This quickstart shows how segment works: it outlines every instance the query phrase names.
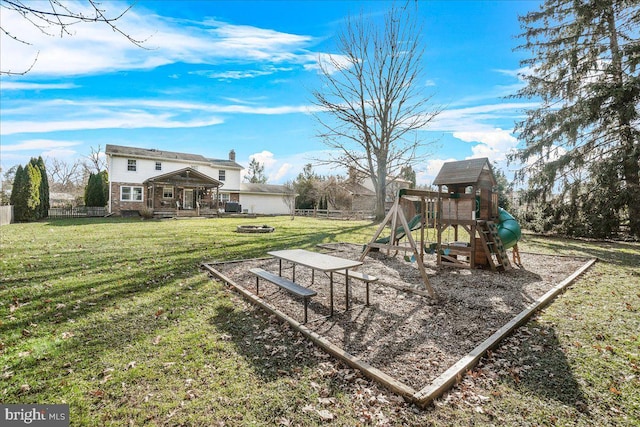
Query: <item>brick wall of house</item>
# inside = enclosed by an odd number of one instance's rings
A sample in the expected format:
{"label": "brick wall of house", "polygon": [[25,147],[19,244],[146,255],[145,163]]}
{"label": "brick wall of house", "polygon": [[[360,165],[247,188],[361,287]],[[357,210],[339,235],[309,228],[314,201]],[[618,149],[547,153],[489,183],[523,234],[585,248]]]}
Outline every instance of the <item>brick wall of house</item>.
{"label": "brick wall of house", "polygon": [[139,202],[123,201],[120,200],[120,186],[133,186],[140,187],[140,183],[112,182],[110,190],[111,192],[111,202],[112,210],[111,212],[115,215],[120,215],[123,210],[135,210],[140,211],[146,207],[146,198],[147,196],[146,191],[143,187],[143,201]]}

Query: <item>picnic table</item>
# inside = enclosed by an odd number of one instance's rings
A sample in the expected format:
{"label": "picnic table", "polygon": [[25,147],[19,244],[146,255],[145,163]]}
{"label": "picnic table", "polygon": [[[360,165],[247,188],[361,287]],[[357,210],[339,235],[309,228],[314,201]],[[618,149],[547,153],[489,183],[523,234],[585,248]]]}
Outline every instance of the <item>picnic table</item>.
{"label": "picnic table", "polygon": [[329,273],[329,280],[330,286],[329,290],[330,304],[330,314],[332,317],[334,311],[333,296],[334,292],[333,285],[334,283],[333,278],[334,272],[339,272],[343,273],[347,276],[345,293],[346,301],[346,308],[349,309],[349,284],[348,279],[349,270],[364,264],[360,261],[351,260],[339,257],[301,249],[291,249],[285,250],[271,251],[267,253],[279,260],[279,276],[282,276],[282,260],[293,263],[292,272],[292,281],[295,282],[295,268],[297,264],[312,269],[312,284],[314,279],[314,271],[319,271]]}

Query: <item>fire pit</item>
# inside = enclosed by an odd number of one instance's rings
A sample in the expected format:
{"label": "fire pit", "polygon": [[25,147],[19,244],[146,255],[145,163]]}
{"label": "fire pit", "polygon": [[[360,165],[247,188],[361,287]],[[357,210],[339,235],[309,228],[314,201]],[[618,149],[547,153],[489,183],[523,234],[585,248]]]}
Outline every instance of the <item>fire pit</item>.
{"label": "fire pit", "polygon": [[236,232],[243,233],[270,233],[276,230],[274,229],[276,228],[266,225],[238,225],[236,231]]}

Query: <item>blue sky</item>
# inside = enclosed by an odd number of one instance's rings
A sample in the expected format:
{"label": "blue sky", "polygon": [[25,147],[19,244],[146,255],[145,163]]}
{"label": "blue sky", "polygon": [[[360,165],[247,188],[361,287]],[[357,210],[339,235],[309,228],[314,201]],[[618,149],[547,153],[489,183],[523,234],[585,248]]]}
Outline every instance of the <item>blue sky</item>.
{"label": "blue sky", "polygon": [[[89,154],[93,147],[115,144],[200,154],[214,158],[227,158],[229,151],[235,149],[238,162],[247,166],[253,157],[263,164],[270,183],[282,183],[296,177],[305,164],[322,155],[326,148],[316,135],[318,128],[313,116],[311,90],[319,88],[318,57],[336,53],[335,38],[348,15],[383,13],[392,3],[381,1],[140,1],[119,22],[119,27],[133,37],[146,40],[141,50],[105,26],[77,24],[72,27],[72,36],[44,35],[21,19],[2,10],[2,26],[31,45],[14,42],[2,34],[0,60],[2,71],[25,71],[38,56],[32,70],[25,75],[0,77],[0,163],[3,170],[39,155],[71,162]],[[429,184],[444,161],[488,156],[506,171],[505,154],[519,144],[513,132],[514,122],[521,119],[525,108],[536,107],[531,101],[505,98],[523,85],[518,77],[519,61],[525,53],[513,51],[520,31],[517,17],[538,8],[539,1],[442,1],[421,1],[417,10],[424,22],[425,60],[424,90],[443,111],[428,128],[419,132],[430,160],[416,166],[419,184]],[[129,3],[103,2],[108,14],[118,14]],[[345,173],[316,167],[317,173]]]}

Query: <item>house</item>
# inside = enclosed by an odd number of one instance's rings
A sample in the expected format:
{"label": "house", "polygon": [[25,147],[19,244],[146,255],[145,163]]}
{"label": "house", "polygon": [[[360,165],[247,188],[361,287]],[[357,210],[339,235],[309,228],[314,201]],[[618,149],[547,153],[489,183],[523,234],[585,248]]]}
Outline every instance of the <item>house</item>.
{"label": "house", "polygon": [[[371,177],[362,173],[357,171],[353,167],[349,169],[349,177],[345,182],[343,188],[350,193],[352,201],[351,209],[356,210],[369,211],[374,212],[376,204],[376,190]],[[388,209],[393,204],[400,188],[410,188],[412,182],[398,177],[387,176],[387,184],[385,202]]]}
{"label": "house", "polygon": [[155,216],[206,216],[216,214],[232,201],[235,206],[250,206],[242,211],[255,213],[288,214],[289,210],[283,200],[284,186],[266,186],[261,189],[241,183],[242,166],[236,162],[234,149],[230,151],[228,159],[211,159],[201,155],[114,145],[108,144],[105,149],[109,174],[109,192],[108,211],[113,214],[119,215],[146,210],[151,210]]}

